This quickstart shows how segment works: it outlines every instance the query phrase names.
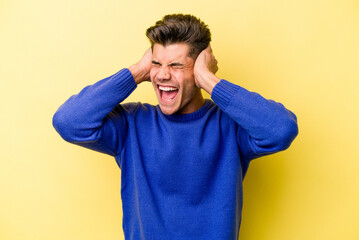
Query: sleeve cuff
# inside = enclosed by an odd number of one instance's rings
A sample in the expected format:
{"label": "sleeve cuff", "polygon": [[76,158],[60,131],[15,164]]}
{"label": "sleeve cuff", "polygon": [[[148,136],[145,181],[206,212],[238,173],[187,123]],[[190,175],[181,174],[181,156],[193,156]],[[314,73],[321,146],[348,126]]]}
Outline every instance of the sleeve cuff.
{"label": "sleeve cuff", "polygon": [[117,90],[127,97],[128,96],[137,88],[137,85],[130,71],[126,68],[123,68],[125,69],[122,69],[117,73],[113,76],[113,79],[117,88]]}
{"label": "sleeve cuff", "polygon": [[232,96],[236,94],[236,93],[240,88],[241,87],[234,84],[223,79],[218,83],[216,84],[212,91],[211,97],[214,102],[223,110],[225,110],[229,103]]}

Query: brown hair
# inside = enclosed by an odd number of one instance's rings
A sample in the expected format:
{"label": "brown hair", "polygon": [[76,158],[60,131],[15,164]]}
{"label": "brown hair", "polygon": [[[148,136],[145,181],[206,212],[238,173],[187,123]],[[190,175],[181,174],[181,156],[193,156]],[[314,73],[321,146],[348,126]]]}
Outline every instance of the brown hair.
{"label": "brown hair", "polygon": [[152,26],[146,30],[146,36],[150,39],[152,49],[155,43],[160,44],[164,46],[175,43],[185,43],[189,44],[190,48],[190,52],[189,53],[190,57],[196,58],[202,50],[204,50],[209,44],[211,40],[211,34],[209,29],[207,25],[195,16],[187,14],[173,14],[169,15],[166,15],[153,26]]}

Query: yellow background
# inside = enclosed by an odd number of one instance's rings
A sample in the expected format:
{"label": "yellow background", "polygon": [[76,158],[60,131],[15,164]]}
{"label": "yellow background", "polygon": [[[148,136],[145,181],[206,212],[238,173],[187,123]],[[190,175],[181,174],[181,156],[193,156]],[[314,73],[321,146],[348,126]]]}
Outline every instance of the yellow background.
{"label": "yellow background", "polygon": [[[113,158],[64,142],[52,127],[52,115],[66,99],[86,86],[112,74],[138,60],[149,46],[144,34],[146,28],[167,13],[191,13],[198,16],[211,27],[213,38],[212,46],[219,63],[219,76],[282,103],[297,114],[300,132],[298,137],[287,151],[253,161],[244,182],[244,206],[240,240],[359,239],[359,149],[358,145],[359,125],[359,0],[311,0],[195,1],[191,0],[175,1],[127,1],[113,0],[101,1],[85,0],[70,1],[22,0],[1,0],[0,5],[0,105],[1,109],[0,140],[0,240],[95,239],[123,239],[120,194],[120,171]],[[150,84],[141,84],[127,101],[157,102]]]}

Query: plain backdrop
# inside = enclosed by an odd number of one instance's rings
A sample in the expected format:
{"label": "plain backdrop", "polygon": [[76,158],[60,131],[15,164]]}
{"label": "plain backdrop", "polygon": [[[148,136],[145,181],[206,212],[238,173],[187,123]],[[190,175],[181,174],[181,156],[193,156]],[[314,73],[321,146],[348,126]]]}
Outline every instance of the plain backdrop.
{"label": "plain backdrop", "polygon": [[[359,239],[358,223],[359,215],[359,152],[358,141],[359,93],[359,2],[355,0],[275,0],[167,1],[79,0],[75,1],[17,0],[1,0],[0,5],[0,134],[0,239],[13,240],[84,239],[88,240],[109,239],[123,239],[122,226],[122,211],[120,191],[121,172],[113,158],[64,142],[52,127],[52,117],[58,107],[70,96],[79,92],[82,88],[108,76],[138,61],[149,45],[144,31],[167,13],[190,13],[196,15],[209,25],[213,35],[212,48],[219,62],[218,76],[281,103],[298,115],[299,135],[287,151],[252,161],[244,182],[244,205],[240,239],[245,240]],[[157,103],[151,84],[145,83],[139,86],[127,101]]]}

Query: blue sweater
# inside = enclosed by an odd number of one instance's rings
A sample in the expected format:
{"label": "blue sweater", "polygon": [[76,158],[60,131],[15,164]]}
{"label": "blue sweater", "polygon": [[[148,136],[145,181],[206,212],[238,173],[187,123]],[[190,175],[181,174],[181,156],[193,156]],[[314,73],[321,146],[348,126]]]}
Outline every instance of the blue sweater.
{"label": "blue sweater", "polygon": [[213,90],[211,98],[198,111],[188,114],[164,115],[160,110],[159,106],[137,103],[120,104],[137,86],[129,70],[123,69],[117,73],[83,89],[80,93],[71,97],[58,109],[53,118],[53,126],[66,141],[114,156],[121,170],[121,193],[123,205],[123,226],[125,239],[168,240],[206,240],[210,239],[223,240],[238,240],[241,218],[242,200],[242,182],[251,159],[286,149],[297,135],[298,131],[295,115],[280,104],[224,80],[220,81]]}

